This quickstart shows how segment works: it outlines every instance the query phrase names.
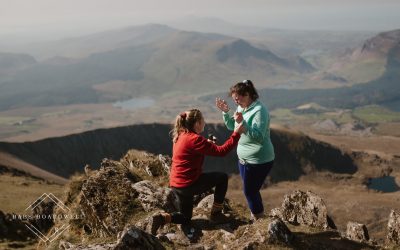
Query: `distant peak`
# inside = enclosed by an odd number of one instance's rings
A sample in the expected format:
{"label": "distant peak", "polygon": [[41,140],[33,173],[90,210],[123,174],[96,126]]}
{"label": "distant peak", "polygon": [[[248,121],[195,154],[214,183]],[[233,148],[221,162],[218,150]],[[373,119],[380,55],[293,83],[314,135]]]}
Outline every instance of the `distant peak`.
{"label": "distant peak", "polygon": [[248,42],[242,39],[238,39],[224,46],[217,51],[217,56],[219,61],[223,62],[231,58],[237,58],[241,60],[251,57],[257,58],[262,60],[271,62],[276,63],[282,63],[282,59],[278,57],[267,49],[260,49],[253,46]]}
{"label": "distant peak", "polygon": [[251,44],[246,41],[242,39],[238,39],[234,41],[234,43],[233,41],[231,45],[234,46],[247,46],[252,47]]}
{"label": "distant peak", "polygon": [[392,48],[400,45],[400,29],[396,30],[394,30],[380,33],[377,35],[365,41],[362,46],[360,50],[361,54],[364,54],[368,52],[373,53],[386,53]]}

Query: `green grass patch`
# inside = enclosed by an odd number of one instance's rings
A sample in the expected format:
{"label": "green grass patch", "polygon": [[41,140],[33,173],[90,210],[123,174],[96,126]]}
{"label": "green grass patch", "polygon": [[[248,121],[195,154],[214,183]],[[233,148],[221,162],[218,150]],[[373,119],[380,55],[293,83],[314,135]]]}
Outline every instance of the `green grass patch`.
{"label": "green grass patch", "polygon": [[40,116],[44,117],[57,117],[69,114],[73,111],[69,110],[61,110],[63,111],[58,111],[45,113]]}
{"label": "green grass patch", "polygon": [[352,116],[352,112],[350,111],[343,111],[343,112],[335,116],[334,119],[337,123],[342,124],[347,123],[351,123],[355,120],[354,119]]}
{"label": "green grass patch", "polygon": [[396,122],[400,121],[400,112],[394,112],[387,109],[381,106],[375,105],[368,105],[370,106],[366,106],[354,109],[353,114],[356,117],[365,122],[372,123]]}
{"label": "green grass patch", "polygon": [[288,118],[295,116],[290,109],[276,109],[270,112],[271,116],[277,119],[281,119]]}
{"label": "green grass patch", "polygon": [[276,109],[270,112],[271,121],[274,123],[285,123],[290,122],[301,119],[301,116],[298,116],[293,113],[290,109]]}
{"label": "green grass patch", "polygon": [[370,81],[376,79],[380,76],[385,72],[385,66],[386,62],[383,60],[366,60],[360,63],[349,65],[347,68],[340,72],[344,77],[352,82],[357,83],[362,83]]}
{"label": "green grass patch", "polygon": [[295,114],[289,109],[276,109],[271,112],[271,118],[274,123],[284,122],[289,121],[306,121],[307,123],[311,122],[311,123],[324,120],[329,119],[333,120],[340,124],[353,122],[354,120],[350,111],[344,111],[330,112],[318,113],[320,112],[313,113]]}
{"label": "green grass patch", "polygon": [[0,125],[12,125],[12,124],[24,121],[30,119],[30,117],[16,116],[0,116]]}

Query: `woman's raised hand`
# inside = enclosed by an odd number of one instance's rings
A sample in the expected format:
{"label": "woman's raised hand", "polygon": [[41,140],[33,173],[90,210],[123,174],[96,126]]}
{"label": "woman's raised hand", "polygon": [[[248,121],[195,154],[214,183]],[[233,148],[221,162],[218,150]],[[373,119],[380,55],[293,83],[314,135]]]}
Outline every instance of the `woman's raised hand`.
{"label": "woman's raised hand", "polygon": [[216,104],[217,108],[224,112],[228,112],[229,111],[229,107],[226,101],[218,97],[216,99]]}
{"label": "woman's raised hand", "polygon": [[241,134],[246,132],[246,128],[244,124],[245,123],[241,123],[239,124],[235,127],[234,132]]}
{"label": "woman's raised hand", "polygon": [[243,119],[243,114],[240,112],[235,112],[234,115],[234,119],[236,123],[242,123]]}

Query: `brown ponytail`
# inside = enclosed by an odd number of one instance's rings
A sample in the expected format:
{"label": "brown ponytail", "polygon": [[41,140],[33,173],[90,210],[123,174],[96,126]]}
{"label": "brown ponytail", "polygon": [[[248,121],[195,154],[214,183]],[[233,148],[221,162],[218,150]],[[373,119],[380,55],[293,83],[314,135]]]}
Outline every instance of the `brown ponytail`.
{"label": "brown ponytail", "polygon": [[183,112],[177,116],[175,120],[174,127],[170,132],[171,135],[173,139],[173,144],[177,141],[180,134],[180,133],[185,132],[194,132],[194,127],[195,123],[200,121],[203,117],[201,113],[198,109],[191,109],[191,110]]}

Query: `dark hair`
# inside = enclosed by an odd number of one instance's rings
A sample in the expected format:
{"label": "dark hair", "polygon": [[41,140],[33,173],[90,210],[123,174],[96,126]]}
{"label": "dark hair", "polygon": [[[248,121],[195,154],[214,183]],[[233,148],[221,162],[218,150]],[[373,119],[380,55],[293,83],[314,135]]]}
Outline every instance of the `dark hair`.
{"label": "dark hair", "polygon": [[232,96],[233,93],[235,93],[239,95],[244,96],[248,94],[253,101],[257,100],[259,97],[258,93],[253,84],[252,81],[248,80],[244,80],[243,82],[239,82],[232,86],[229,91],[229,96]]}
{"label": "dark hair", "polygon": [[192,109],[181,113],[177,116],[175,120],[174,127],[170,132],[170,133],[173,138],[173,142],[175,143],[182,132],[189,132],[189,131],[193,132],[194,126],[196,122],[200,121],[203,117],[201,112],[197,109]]}

